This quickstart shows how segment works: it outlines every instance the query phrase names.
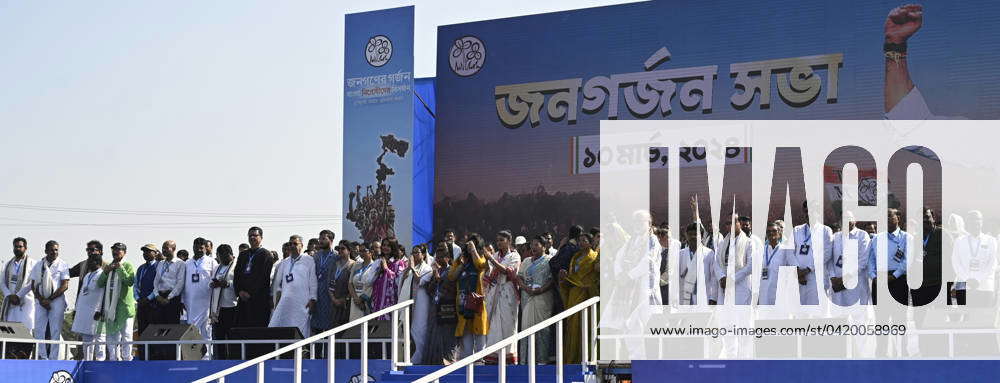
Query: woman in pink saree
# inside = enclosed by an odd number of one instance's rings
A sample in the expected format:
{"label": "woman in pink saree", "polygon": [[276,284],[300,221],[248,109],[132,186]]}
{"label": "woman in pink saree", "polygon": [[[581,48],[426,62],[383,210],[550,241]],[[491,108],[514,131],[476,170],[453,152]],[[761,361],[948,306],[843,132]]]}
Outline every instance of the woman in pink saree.
{"label": "woman in pink saree", "polygon": [[[375,266],[379,268],[378,275],[373,283],[372,304],[372,311],[374,312],[397,304],[398,291],[397,277],[401,275],[408,266],[407,259],[405,255],[405,248],[400,245],[396,239],[389,238],[381,242],[381,250]],[[380,320],[389,320],[391,317],[390,313],[376,318]]]}

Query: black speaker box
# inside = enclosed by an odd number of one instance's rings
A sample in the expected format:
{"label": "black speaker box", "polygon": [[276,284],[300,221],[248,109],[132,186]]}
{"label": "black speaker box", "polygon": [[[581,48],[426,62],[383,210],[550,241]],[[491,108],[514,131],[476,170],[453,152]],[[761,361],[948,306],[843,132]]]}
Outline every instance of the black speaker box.
{"label": "black speaker box", "polygon": [[0,322],[0,339],[6,341],[6,351],[4,355],[5,359],[31,359],[34,352],[34,348],[33,343],[14,343],[8,341],[20,339],[30,340],[34,338],[24,324],[19,322]]}
{"label": "black speaker box", "polygon": [[[278,342],[278,346],[281,347],[294,343],[294,341],[303,339],[303,336],[297,327],[241,327],[237,328],[232,328],[229,333],[229,340],[289,340],[285,342]],[[242,359],[251,359],[268,353],[276,350],[275,344],[271,343],[267,344],[249,344],[245,344],[246,356]],[[281,355],[280,359],[293,359],[292,351]],[[233,352],[239,352],[239,349]],[[304,349],[308,350],[308,346]]]}
{"label": "black speaker box", "polygon": [[[202,336],[197,328],[188,324],[175,324],[171,325],[163,324],[151,324],[140,334],[139,341],[167,341],[190,340],[202,340]],[[149,349],[149,358],[146,360],[176,360],[176,347],[173,345],[148,345]],[[181,360],[200,360],[205,354],[206,346],[199,344],[186,344],[181,346]],[[145,351],[140,348],[140,355]]]}

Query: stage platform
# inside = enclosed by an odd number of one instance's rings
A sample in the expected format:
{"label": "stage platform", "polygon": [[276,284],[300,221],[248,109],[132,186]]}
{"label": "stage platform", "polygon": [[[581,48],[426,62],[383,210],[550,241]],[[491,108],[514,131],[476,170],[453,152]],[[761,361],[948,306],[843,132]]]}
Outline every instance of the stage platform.
{"label": "stage platform", "polygon": [[852,383],[873,382],[978,382],[996,381],[1000,370],[1000,361],[978,360],[922,360],[749,360],[727,361],[632,361],[632,376],[634,382],[708,382],[737,381],[742,383],[803,382],[848,382]]}
{"label": "stage platform", "polygon": [[[189,382],[240,363],[241,361],[228,360],[220,361],[142,361],[120,362],[47,361],[37,360],[0,360],[0,382],[6,383],[27,382],[84,383],[117,382],[162,383]],[[265,380],[269,382],[292,382],[293,360],[273,360],[265,362]],[[360,360],[337,360],[335,366],[336,375],[335,383],[361,383],[366,381],[359,376]],[[303,382],[326,382],[326,360],[303,360]],[[369,382],[376,381],[390,369],[389,360],[369,360]],[[226,378],[226,382],[256,382],[256,368],[249,368]]]}

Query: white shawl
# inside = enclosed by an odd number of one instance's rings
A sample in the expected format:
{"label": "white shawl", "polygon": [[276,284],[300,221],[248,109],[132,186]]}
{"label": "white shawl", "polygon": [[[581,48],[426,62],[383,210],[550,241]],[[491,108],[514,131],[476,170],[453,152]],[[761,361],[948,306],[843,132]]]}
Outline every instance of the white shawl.
{"label": "white shawl", "polygon": [[50,269],[51,265],[46,261],[48,260],[43,259],[42,262],[40,275],[39,280],[40,286],[36,286],[40,294],[39,299],[46,299],[51,296],[54,291],[54,286],[52,282],[52,278]]}
{"label": "white shawl", "polygon": [[219,265],[214,273],[214,277],[218,280],[220,275],[219,270],[225,267],[226,269],[223,279],[228,285],[227,287],[218,287],[214,288],[211,296],[210,313],[210,317],[211,323],[218,323],[219,319],[220,305],[223,292],[226,288],[231,288],[233,283],[234,269],[234,262],[232,261],[227,265]]}
{"label": "white shawl", "polygon": [[119,268],[112,271],[108,276],[108,277],[102,300],[102,322],[109,323],[114,321],[116,317],[117,303],[121,294],[119,273],[120,265],[119,263]]}
{"label": "white shawl", "polygon": [[[729,255],[735,256],[736,266],[737,270],[742,269],[746,264],[745,254],[747,247],[752,241],[741,231],[733,235],[727,236],[723,241],[724,247],[716,254],[718,263],[724,271],[727,270]],[[735,249],[733,249],[733,244],[735,244]]]}
{"label": "white shawl", "polygon": [[[25,279],[28,261],[26,256],[24,256],[21,261],[20,268],[20,276],[15,287],[12,291],[15,295],[22,289]],[[5,285],[9,283],[11,275],[18,273],[18,270],[11,270],[14,263],[14,259],[11,259],[6,265],[4,270],[2,283]],[[11,305],[7,296],[4,296],[0,305],[0,321],[8,321],[7,314]]]}

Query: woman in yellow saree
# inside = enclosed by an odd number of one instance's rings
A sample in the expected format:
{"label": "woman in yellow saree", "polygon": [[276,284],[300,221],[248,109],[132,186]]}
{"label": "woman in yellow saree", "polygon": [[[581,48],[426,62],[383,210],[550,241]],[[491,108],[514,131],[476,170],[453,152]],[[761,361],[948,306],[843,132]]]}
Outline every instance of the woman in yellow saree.
{"label": "woman in yellow saree", "polygon": [[[598,263],[598,252],[592,248],[594,237],[588,233],[584,233],[577,240],[580,249],[573,257],[570,262],[569,269],[560,271],[560,280],[561,289],[568,291],[565,306],[568,309],[598,294],[598,271],[596,267]],[[564,356],[566,364],[577,364],[581,362],[581,353],[583,345],[581,341],[581,320],[585,320],[579,312],[567,318],[564,336]]]}
{"label": "woman in yellow saree", "polygon": [[484,255],[484,243],[478,234],[469,234],[469,239],[464,248],[461,256],[455,260],[448,274],[448,279],[457,284],[456,309],[458,313],[458,320],[454,336],[461,339],[461,347],[460,358],[465,358],[485,348],[486,335],[489,331],[489,326],[483,292],[483,284],[482,275],[488,270],[488,264]]}

